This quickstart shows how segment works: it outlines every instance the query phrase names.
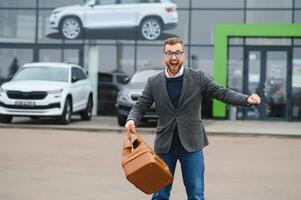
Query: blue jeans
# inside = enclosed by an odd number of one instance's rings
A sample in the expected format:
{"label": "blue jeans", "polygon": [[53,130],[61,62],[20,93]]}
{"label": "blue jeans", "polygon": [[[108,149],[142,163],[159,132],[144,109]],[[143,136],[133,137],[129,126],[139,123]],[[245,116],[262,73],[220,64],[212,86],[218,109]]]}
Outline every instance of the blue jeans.
{"label": "blue jeans", "polygon": [[[203,153],[202,151],[192,152],[187,152],[180,144],[179,146],[171,149],[169,153],[163,154],[159,154],[159,155],[169,167],[170,171],[174,176],[177,160],[179,160],[181,165],[182,172],[182,176],[185,187],[188,200],[204,200],[204,172],[205,170]],[[172,183],[158,192],[154,193],[151,200],[169,200],[171,188],[172,188]]]}

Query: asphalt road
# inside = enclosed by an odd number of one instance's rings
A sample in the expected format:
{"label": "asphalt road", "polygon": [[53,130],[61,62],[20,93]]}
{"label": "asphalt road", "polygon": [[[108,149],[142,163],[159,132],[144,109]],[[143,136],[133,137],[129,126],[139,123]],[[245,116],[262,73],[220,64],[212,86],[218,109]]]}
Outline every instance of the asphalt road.
{"label": "asphalt road", "polygon": [[[18,129],[12,128],[0,128],[0,200],[117,200],[124,199],[139,200],[150,199],[150,196],[145,195],[136,189],[125,179],[120,162],[121,147],[124,135],[116,133],[104,133],[71,131]],[[206,172],[206,178],[205,193],[208,200],[301,200],[301,194],[301,139],[287,138],[257,137],[237,137],[209,136],[210,146],[205,148]],[[171,200],[182,200],[186,199],[179,162],[172,192]],[[148,143],[152,145],[154,135],[146,134],[142,136]]]}

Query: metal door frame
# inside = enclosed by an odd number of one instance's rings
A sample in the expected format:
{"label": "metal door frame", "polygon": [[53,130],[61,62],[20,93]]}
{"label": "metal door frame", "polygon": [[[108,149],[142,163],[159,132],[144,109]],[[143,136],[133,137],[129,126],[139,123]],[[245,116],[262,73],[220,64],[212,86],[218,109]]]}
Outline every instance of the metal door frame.
{"label": "metal door frame", "polygon": [[[259,106],[259,112],[260,114],[259,119],[266,120],[281,120],[286,121],[292,119],[292,47],[290,46],[245,46],[244,51],[244,58],[243,81],[243,92],[247,94],[248,94],[249,67],[249,58],[248,56],[250,51],[259,51],[261,54],[260,61],[260,80],[259,85],[265,84],[266,76],[267,52],[272,51],[279,51],[286,52],[287,54],[287,75],[286,79],[287,83],[286,88],[286,104],[285,117],[281,118],[266,117],[265,114],[264,105],[266,101],[267,100],[263,97],[261,102],[261,106]],[[246,112],[247,108],[243,108],[243,119],[247,119]],[[261,94],[263,94],[263,90],[262,92],[263,87],[261,85],[260,89]]]}

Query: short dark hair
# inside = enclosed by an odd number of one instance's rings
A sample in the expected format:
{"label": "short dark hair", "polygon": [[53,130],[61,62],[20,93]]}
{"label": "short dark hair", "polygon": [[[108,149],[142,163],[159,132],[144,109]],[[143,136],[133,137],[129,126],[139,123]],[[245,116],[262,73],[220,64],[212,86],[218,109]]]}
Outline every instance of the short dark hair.
{"label": "short dark hair", "polygon": [[184,44],[182,40],[180,38],[176,37],[171,37],[167,39],[164,41],[163,50],[164,53],[165,49],[165,48],[167,44],[172,45],[174,45],[180,43],[182,46],[184,51]]}

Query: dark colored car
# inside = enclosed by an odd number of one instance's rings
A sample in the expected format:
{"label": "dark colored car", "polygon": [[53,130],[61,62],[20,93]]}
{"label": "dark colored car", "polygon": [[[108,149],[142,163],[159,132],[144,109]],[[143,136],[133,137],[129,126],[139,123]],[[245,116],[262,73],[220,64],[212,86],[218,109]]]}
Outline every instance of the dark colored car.
{"label": "dark colored car", "polygon": [[115,105],[116,103],[117,95],[122,85],[126,83],[130,78],[128,75],[122,72],[99,72],[98,75],[98,105],[97,114],[100,115],[115,115],[116,113],[116,109]]}
{"label": "dark colored car", "polygon": [[[161,69],[145,69],[138,72],[134,74],[129,83],[123,86],[121,90],[119,91],[117,101],[116,108],[117,106],[117,119],[118,123],[120,126],[124,126],[126,122],[127,117],[130,111],[133,106],[137,101],[141,94],[146,84],[147,79],[152,76],[157,74],[163,71],[162,67]],[[202,117],[205,118],[211,118],[212,116],[212,99],[210,98],[204,98],[202,104]],[[153,104],[150,109],[146,112],[142,121],[146,121],[150,119],[157,119],[158,117],[155,109],[155,105]]]}

